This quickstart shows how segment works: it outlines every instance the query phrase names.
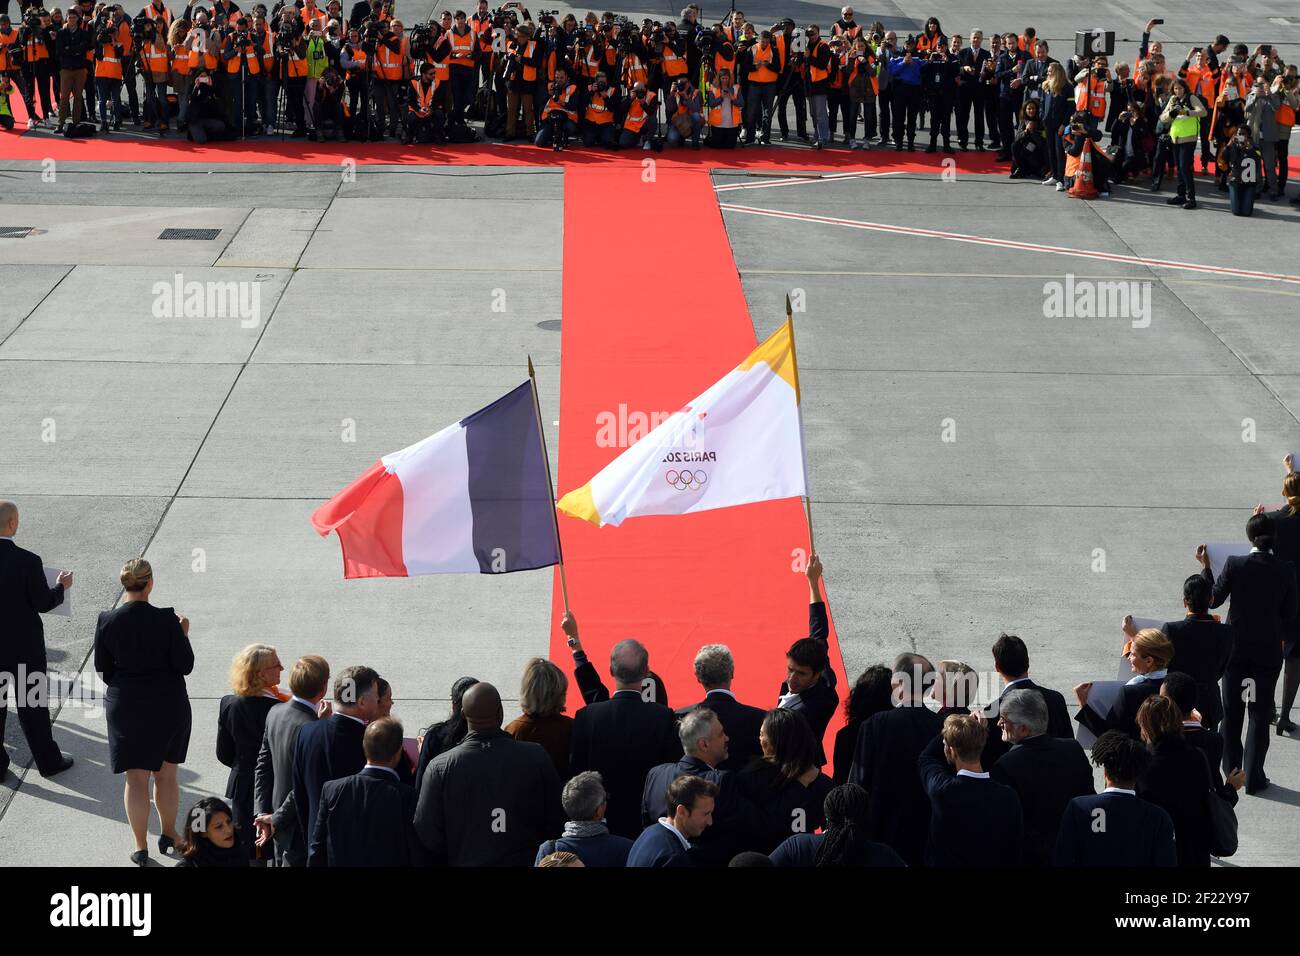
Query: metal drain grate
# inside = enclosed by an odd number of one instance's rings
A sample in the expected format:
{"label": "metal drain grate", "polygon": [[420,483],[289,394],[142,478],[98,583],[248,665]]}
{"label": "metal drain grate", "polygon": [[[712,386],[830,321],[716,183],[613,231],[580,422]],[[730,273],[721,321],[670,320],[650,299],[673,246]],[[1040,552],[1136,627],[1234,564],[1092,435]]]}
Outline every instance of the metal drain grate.
{"label": "metal drain grate", "polygon": [[0,239],[19,239],[28,237],[33,231],[35,227],[4,226],[0,226]]}
{"label": "metal drain grate", "polygon": [[214,240],[220,233],[221,229],[195,228],[167,228],[157,237],[161,240]]}

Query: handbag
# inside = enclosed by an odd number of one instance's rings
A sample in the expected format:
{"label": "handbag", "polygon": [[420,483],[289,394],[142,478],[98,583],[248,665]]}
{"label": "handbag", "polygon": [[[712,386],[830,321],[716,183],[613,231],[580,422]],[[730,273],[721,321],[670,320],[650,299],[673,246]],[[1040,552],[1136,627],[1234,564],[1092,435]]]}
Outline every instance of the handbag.
{"label": "handbag", "polygon": [[1233,807],[1215,791],[1209,790],[1206,795],[1209,805],[1210,827],[1210,851],[1213,856],[1220,858],[1233,856],[1238,848],[1238,820]]}

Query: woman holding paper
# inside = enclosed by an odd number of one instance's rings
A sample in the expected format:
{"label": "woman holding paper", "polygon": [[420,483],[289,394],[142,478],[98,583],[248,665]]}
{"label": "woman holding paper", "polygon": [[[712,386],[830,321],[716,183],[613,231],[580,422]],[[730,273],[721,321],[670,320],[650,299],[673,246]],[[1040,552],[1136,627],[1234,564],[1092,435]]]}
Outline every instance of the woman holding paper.
{"label": "woman holding paper", "polygon": [[175,828],[179,802],[178,765],[186,759],[191,726],[191,711],[184,678],[193,670],[194,654],[188,637],[189,620],[170,607],[160,608],[148,603],[154,584],[150,563],[139,557],[126,562],[119,577],[126,594],[118,608],[100,614],[94,641],[94,666],[106,684],[105,709],[111,770],[126,775],[124,803],[136,846],[130,860],[141,867],[148,864],[147,840],[150,811],[149,780],[154,777],[153,801],[160,818],[162,833],[157,844],[163,855],[174,849],[180,838]]}
{"label": "woman holding paper", "polygon": [[1173,645],[1159,629],[1149,628],[1140,631],[1133,637],[1128,656],[1134,676],[1122,687],[1119,699],[1103,717],[1089,705],[1089,696],[1093,686],[1092,681],[1077,685],[1074,690],[1080,706],[1076,719],[1097,737],[1110,730],[1120,730],[1136,740],[1141,738],[1136,718],[1139,708],[1148,697],[1158,694],[1173,654]]}

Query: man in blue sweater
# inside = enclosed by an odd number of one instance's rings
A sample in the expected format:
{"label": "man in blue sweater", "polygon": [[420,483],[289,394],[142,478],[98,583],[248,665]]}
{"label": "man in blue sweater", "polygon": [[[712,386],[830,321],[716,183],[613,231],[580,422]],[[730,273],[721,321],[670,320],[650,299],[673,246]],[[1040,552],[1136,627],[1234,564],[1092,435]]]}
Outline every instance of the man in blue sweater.
{"label": "man in blue sweater", "polygon": [[907,149],[913,152],[918,112],[922,96],[922,62],[916,55],[916,39],[910,35],[906,39],[903,53],[892,57],[887,64],[892,95],[893,131],[896,152],[903,150],[903,135],[906,126]]}
{"label": "man in blue sweater", "polygon": [[669,786],[667,794],[667,815],[645,829],[633,845],[627,859],[627,867],[689,867],[694,865],[691,855],[691,840],[698,838],[711,824],[714,804],[719,790],[715,784],[695,776],[684,776],[676,779]]}

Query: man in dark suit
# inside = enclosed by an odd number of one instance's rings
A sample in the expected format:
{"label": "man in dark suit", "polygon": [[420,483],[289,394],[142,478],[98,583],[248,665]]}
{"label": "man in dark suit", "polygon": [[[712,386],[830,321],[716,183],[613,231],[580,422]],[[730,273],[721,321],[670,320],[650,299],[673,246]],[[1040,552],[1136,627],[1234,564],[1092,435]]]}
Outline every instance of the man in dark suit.
{"label": "man in dark suit", "polygon": [[728,737],[727,756],[717,765],[720,770],[739,771],[745,768],[753,757],[760,756],[759,734],[766,711],[739,702],[730,689],[735,670],[734,659],[728,647],[720,644],[710,644],[700,648],[694,660],[694,675],[704,689],[706,697],[698,703],[675,711],[680,719],[695,708],[707,708],[717,715]]}
{"label": "man in dark suit", "polygon": [[979,715],[952,714],[946,717],[941,734],[929,743],[918,758],[918,770],[931,805],[929,839],[925,857],[927,865],[937,867],[1020,866],[1023,858],[1023,821],[1019,799],[1012,788],[992,780],[989,773],[982,770],[980,762],[987,734],[985,722]]}
{"label": "man in dark suit", "polygon": [[819,766],[826,764],[823,743],[827,728],[839,704],[839,696],[835,689],[837,678],[829,658],[829,623],[825,604],[821,597],[819,588],[823,568],[819,557],[814,553],[809,559],[805,574],[809,584],[809,635],[795,642],[787,652],[787,677],[780,689],[777,707],[799,711],[809,723],[817,743]]}
{"label": "man in dark suit", "polygon": [[560,832],[566,819],[561,803],[561,784],[553,761],[540,744],[516,740],[502,730],[503,712],[499,691],[490,683],[479,682],[466,691],[461,705],[469,730],[461,743],[430,762],[423,777],[415,814],[415,831],[437,866],[532,866],[538,846],[552,833]]}
{"label": "man in dark suit", "polygon": [[366,726],[363,741],[366,765],[359,773],[324,783],[321,794],[318,815],[313,825],[308,864],[314,867],[402,867],[420,865],[425,862],[425,852],[414,832],[413,823],[417,797],[413,788],[400,780],[396,768],[402,754],[403,729],[400,723],[390,717],[381,717]]}
{"label": "man in dark suit", "polygon": [[63,602],[65,594],[73,585],[73,573],[61,571],[53,588],[48,585],[40,557],[12,542],[20,526],[17,505],[10,501],[0,501],[0,780],[6,775],[10,761],[3,744],[7,710],[8,684],[12,680],[19,722],[38,770],[46,778],[72,767],[73,758],[62,753],[53,738],[48,703],[47,658],[41,614],[52,610]]}
{"label": "man in dark suit", "polygon": [[872,825],[871,840],[888,844],[911,866],[921,866],[929,827],[930,806],[921,782],[917,761],[922,750],[942,729],[943,720],[925,706],[925,697],[935,673],[932,663],[922,655],[907,653],[895,659],[893,682],[896,707],[872,716],[860,727],[849,780],[867,790],[871,797]]}
{"label": "man in dark suit", "polygon": [[355,774],[365,766],[363,743],[365,724],[379,716],[378,673],[369,667],[355,666],[345,669],[334,682],[333,713],[329,718],[306,724],[299,728],[292,764],[292,790],[296,818],[306,830],[316,818],[321,791],[326,782]]}
{"label": "man in dark suit", "polygon": [[[995,669],[1004,682],[999,700],[986,708],[985,717],[990,725],[996,725],[1002,697],[1014,690],[1035,690],[1041,694],[1048,709],[1048,723],[1046,733],[1053,738],[1074,739],[1074,727],[1063,694],[1036,684],[1029,676],[1029,656],[1026,644],[1018,636],[1002,633],[994,643],[992,650]],[[985,767],[992,767],[1012,746],[994,726],[990,727],[982,762]]]}
{"label": "man in dark suit", "polygon": [[699,838],[711,824],[718,789],[713,783],[694,776],[677,777],[669,786],[666,797],[666,815],[650,825],[638,836],[628,855],[627,866],[636,868],[689,867],[694,865],[691,841]]}
{"label": "man in dark suit", "polygon": [[1017,689],[1004,694],[1001,700],[999,721],[1004,733],[1014,745],[990,769],[991,779],[1012,788],[1019,798],[1022,811],[1025,841],[1025,865],[1049,867],[1064,809],[1072,798],[1095,794],[1091,765],[1078,741],[1053,737],[1046,733],[1049,718],[1047,706],[1040,691]]}
{"label": "man in dark suit", "polygon": [[607,822],[612,833],[634,839],[640,834],[640,805],[647,772],[659,764],[676,761],[682,755],[674,712],[661,704],[646,701],[642,695],[642,685],[649,672],[649,657],[645,647],[635,640],[624,640],[615,645],[611,652],[610,672],[617,688],[609,700],[590,704],[577,711],[572,729],[570,771],[575,774],[588,770],[599,771],[605,783],[608,795]]}
{"label": "man in dark suit", "polygon": [[317,721],[329,682],[329,665],[320,656],[306,656],[296,662],[290,673],[289,684],[293,697],[288,701],[276,705],[268,713],[254,775],[254,804],[260,844],[273,837],[277,864],[284,866],[305,866],[307,862],[308,826],[297,826],[296,804],[293,798],[293,755],[301,727]]}
{"label": "man in dark suit", "polygon": [[1053,855],[1054,866],[1132,867],[1177,866],[1177,856],[1172,819],[1164,809],[1138,797],[1135,788],[1150,761],[1150,754],[1145,746],[1121,731],[1112,730],[1103,734],[1095,743],[1092,752],[1092,762],[1102,767],[1106,788],[1101,794],[1076,797],[1070,801],[1064,812]]}
{"label": "man in dark suit", "polygon": [[[1270,740],[1270,725],[1274,710],[1274,694],[1283,663],[1283,646],[1289,635],[1289,624],[1300,610],[1295,565],[1278,559],[1270,552],[1273,544],[1272,520],[1265,514],[1255,514],[1247,521],[1247,534],[1253,549],[1247,556],[1229,556],[1217,582],[1214,578],[1204,544],[1197,549],[1197,558],[1203,565],[1202,574],[1212,586],[1211,608],[1217,608],[1231,597],[1227,623],[1237,630],[1222,682],[1224,715],[1222,731],[1225,743],[1222,767],[1225,775],[1238,765],[1246,771],[1246,793],[1259,793],[1269,785],[1263,767]],[[1249,715],[1244,753],[1242,743],[1242,727],[1247,711]]]}
{"label": "man in dark suit", "polygon": [[985,138],[986,94],[987,86],[979,81],[990,58],[990,52],[982,46],[983,40],[982,31],[973,31],[970,37],[971,44],[958,52],[958,84],[957,133],[960,146],[963,150],[967,149],[971,113],[974,108],[976,150],[983,150]]}
{"label": "man in dark suit", "polygon": [[[1201,715],[1203,727],[1216,732],[1223,713],[1220,685],[1237,634],[1233,626],[1219,623],[1209,612],[1213,589],[1202,574],[1188,576],[1184,583],[1183,605],[1188,611],[1184,619],[1163,624],[1161,629],[1174,647],[1174,654],[1168,668],[1170,673],[1178,672],[1189,675],[1197,685],[1195,707]],[[1124,621],[1123,630],[1132,639],[1138,631],[1129,615]]]}

